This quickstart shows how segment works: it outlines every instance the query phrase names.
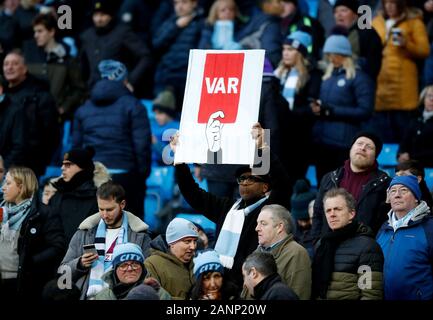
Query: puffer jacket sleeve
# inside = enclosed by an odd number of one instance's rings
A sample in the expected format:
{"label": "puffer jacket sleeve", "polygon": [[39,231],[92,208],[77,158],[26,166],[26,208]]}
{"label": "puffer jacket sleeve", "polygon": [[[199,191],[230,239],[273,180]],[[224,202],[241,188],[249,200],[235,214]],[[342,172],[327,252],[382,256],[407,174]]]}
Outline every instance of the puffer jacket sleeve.
{"label": "puffer jacket sleeve", "polygon": [[351,90],[353,90],[356,101],[356,105],[350,106],[330,105],[330,117],[334,120],[354,121],[357,122],[361,121],[368,120],[372,114],[374,109],[374,103],[375,95],[374,82],[365,73],[360,70],[356,70],[356,76],[352,83]]}
{"label": "puffer jacket sleeve", "polygon": [[155,34],[153,38],[153,45],[154,49],[163,51],[167,50],[174,41],[177,35],[180,31],[176,24],[176,18],[177,17],[173,16],[165,22],[161,26]]}
{"label": "puffer jacket sleeve", "polygon": [[360,273],[358,269],[358,286],[365,285],[365,288],[360,288],[361,300],[379,300],[383,299],[383,271],[384,257],[381,249],[379,245],[376,241],[371,241],[370,245],[365,247],[361,254],[359,262],[360,267],[366,267],[366,269],[371,268],[371,275],[368,269],[366,273]]}
{"label": "puffer jacket sleeve", "polygon": [[428,57],[430,49],[429,44],[427,32],[426,28],[422,20],[418,19],[413,19],[410,24],[411,26],[411,31],[410,35],[406,36],[406,44],[405,48],[409,55],[414,59],[424,59]]}

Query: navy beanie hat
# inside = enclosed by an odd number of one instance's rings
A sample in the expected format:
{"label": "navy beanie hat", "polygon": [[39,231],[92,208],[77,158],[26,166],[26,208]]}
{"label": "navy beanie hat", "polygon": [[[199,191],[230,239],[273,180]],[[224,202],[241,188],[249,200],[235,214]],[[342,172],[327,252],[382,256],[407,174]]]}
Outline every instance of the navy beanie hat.
{"label": "navy beanie hat", "polygon": [[410,175],[406,176],[395,176],[392,180],[389,186],[388,190],[394,185],[400,184],[406,186],[411,191],[418,201],[422,200],[421,199],[421,192],[418,181],[417,177],[413,175]]}

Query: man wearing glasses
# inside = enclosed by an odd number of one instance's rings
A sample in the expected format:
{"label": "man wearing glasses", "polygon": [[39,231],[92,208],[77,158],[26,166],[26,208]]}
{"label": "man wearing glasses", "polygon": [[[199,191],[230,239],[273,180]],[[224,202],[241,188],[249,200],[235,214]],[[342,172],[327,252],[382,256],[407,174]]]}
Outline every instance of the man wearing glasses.
{"label": "man wearing glasses", "polygon": [[433,220],[426,202],[421,200],[421,192],[416,176],[397,176],[393,178],[388,189],[388,200],[392,206],[388,214],[388,220],[384,223],[377,236],[377,241],[381,247],[385,257],[384,272],[384,299],[389,300],[433,300]]}
{"label": "man wearing glasses", "polygon": [[[227,270],[225,274],[241,289],[243,284],[242,269],[242,264],[248,255],[254,251],[258,245],[257,235],[255,229],[258,216],[264,206],[270,204],[279,204],[289,208],[291,189],[288,175],[277,158],[270,152],[270,147],[263,143],[264,129],[258,123],[253,126],[252,134],[256,141],[256,145],[262,155],[262,159],[270,159],[270,169],[268,174],[256,174],[247,166],[240,167],[236,172],[236,178],[239,185],[239,193],[241,197],[238,201],[228,198],[222,198],[200,189],[194,180],[187,165],[183,164],[176,164],[176,176],[181,193],[192,208],[217,224],[217,238],[215,249],[219,254],[222,263]],[[175,152],[177,141],[175,137],[170,144],[173,151]]]}

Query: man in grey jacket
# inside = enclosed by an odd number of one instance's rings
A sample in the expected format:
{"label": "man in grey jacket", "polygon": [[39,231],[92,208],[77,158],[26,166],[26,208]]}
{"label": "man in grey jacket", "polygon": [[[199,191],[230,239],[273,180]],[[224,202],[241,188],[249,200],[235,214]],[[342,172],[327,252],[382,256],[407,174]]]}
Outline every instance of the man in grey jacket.
{"label": "man in grey jacket", "polygon": [[[100,186],[97,191],[97,200],[99,209],[99,213],[94,214],[83,221],[78,228],[71,241],[67,252],[62,263],[62,268],[69,267],[72,276],[72,280],[81,291],[80,300],[93,299],[95,295],[104,289],[107,285],[102,279],[102,275],[112,267],[112,253],[117,244],[129,242],[139,245],[142,249],[145,257],[149,255],[148,253],[150,241],[150,237],[146,233],[148,226],[141,220],[132,214],[123,210],[126,204],[124,189],[118,184],[109,181]],[[87,250],[82,247],[89,244],[93,244],[95,248]]]}

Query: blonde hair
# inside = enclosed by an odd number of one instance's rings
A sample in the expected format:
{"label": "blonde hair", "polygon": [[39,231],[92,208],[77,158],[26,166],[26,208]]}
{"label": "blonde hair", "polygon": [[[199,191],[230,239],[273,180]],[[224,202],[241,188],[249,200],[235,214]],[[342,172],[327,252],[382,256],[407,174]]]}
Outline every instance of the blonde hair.
{"label": "blonde hair", "polygon": [[421,91],[419,101],[419,105],[424,105],[424,101],[427,95],[428,91],[433,90],[433,85],[429,85],[427,86]]}
{"label": "blonde hair", "polygon": [[[346,74],[346,79],[354,79],[356,75],[356,70],[354,61],[351,57],[345,56],[345,58],[343,62],[343,69],[345,70]],[[330,78],[334,69],[334,65],[332,63],[328,63],[325,73],[322,79],[326,80]]]}
{"label": "blonde hair", "polygon": [[[310,64],[306,58],[298,51],[297,52],[296,59],[294,68],[298,71],[298,80],[296,86],[296,92],[298,93],[306,84],[310,78],[308,69]],[[286,66],[282,59],[274,73],[281,79],[286,77],[288,72],[290,72],[291,68]]]}
{"label": "blonde hair", "polygon": [[8,173],[13,180],[14,180],[17,185],[21,186],[20,199],[25,200],[31,198],[35,194],[38,189],[38,181],[35,174],[30,168],[24,167],[11,167],[8,171]]}
{"label": "blonde hair", "polygon": [[96,187],[98,188],[103,184],[111,180],[111,177],[109,173],[107,167],[106,169],[105,165],[98,161],[95,161],[94,164],[95,167],[93,181]]}
{"label": "blonde hair", "polygon": [[218,14],[219,6],[222,4],[227,4],[231,5],[235,12],[235,16],[239,18],[240,13],[236,4],[234,0],[216,0],[212,5],[209,11],[208,17],[206,20],[208,24],[213,25],[214,25],[217,20],[219,20],[218,18]]}

